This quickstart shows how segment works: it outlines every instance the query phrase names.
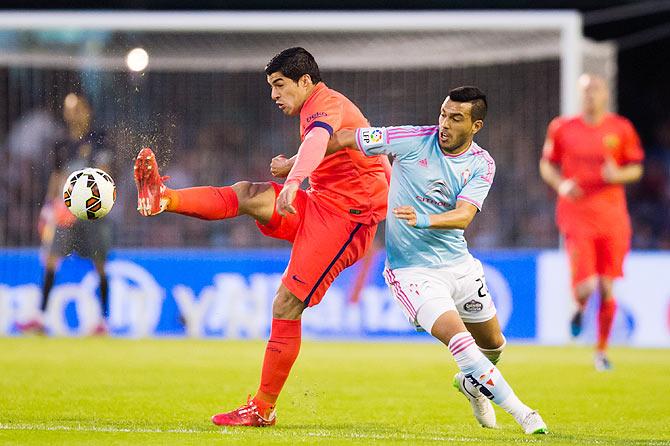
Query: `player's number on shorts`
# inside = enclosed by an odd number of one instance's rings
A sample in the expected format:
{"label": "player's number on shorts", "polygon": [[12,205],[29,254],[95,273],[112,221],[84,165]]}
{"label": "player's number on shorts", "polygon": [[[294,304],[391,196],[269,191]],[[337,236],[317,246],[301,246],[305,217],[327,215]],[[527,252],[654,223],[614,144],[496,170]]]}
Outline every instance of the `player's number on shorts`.
{"label": "player's number on shorts", "polygon": [[475,280],[480,284],[478,291],[478,296],[483,298],[487,296],[489,292],[485,281],[484,277],[480,277]]}

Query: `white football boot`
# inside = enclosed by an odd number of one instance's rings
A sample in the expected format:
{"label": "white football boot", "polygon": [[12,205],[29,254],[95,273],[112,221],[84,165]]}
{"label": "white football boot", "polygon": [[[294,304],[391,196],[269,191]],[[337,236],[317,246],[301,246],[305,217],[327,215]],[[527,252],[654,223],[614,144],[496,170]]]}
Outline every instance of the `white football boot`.
{"label": "white football boot", "polygon": [[468,391],[465,386],[465,377],[462,372],[458,372],[454,377],[453,386],[469,400],[474,416],[482,427],[489,428],[496,428],[496,415],[490,400],[477,391],[479,395],[475,396],[472,392]]}

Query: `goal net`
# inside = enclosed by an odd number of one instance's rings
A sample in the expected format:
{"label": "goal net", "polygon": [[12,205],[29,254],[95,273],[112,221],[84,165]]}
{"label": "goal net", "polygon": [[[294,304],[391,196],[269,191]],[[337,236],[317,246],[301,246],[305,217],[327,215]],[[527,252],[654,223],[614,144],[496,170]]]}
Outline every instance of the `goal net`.
{"label": "goal net", "polygon": [[[356,102],[373,125],[430,124],[437,122],[439,107],[449,89],[462,85],[477,85],[488,94],[489,113],[477,143],[491,152],[497,163],[497,176],[483,212],[467,233],[474,247],[553,246],[556,242],[551,202],[536,170],[547,123],[557,114],[577,111],[576,80],[583,66],[613,79],[616,75],[615,48],[583,39],[580,16],[575,12],[479,12],[195,13],[0,13],[0,142],[0,160],[4,173],[0,179],[0,246],[37,245],[36,222],[54,160],[53,145],[62,127],[63,99],[72,91],[87,97],[93,112],[93,127],[105,133],[105,144],[112,152],[112,174],[118,183],[119,199],[109,218],[117,224],[115,246],[268,246],[278,243],[260,236],[248,221],[204,222],[172,216],[143,220],[136,212],[131,160],[143,145],[155,148],[164,174],[170,175],[173,188],[204,184],[221,185],[245,179],[269,181],[269,160],[278,153],[293,154],[299,145],[297,120],[284,117],[271,102],[263,69],[270,57],[285,48],[302,45],[312,53],[321,67],[324,81]],[[126,58],[129,50],[141,46],[149,56],[147,68],[137,72],[129,71]]]}

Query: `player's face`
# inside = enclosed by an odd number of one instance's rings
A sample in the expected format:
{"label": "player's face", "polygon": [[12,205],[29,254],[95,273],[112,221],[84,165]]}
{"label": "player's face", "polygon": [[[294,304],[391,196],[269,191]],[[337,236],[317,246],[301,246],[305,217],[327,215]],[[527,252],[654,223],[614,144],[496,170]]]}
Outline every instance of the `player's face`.
{"label": "player's face", "polygon": [[284,114],[291,116],[298,115],[304,103],[308,96],[307,82],[305,78],[310,76],[304,76],[296,82],[289,78],[284,76],[281,72],[276,72],[267,76],[267,81],[271,87],[271,98],[278,106]]}
{"label": "player's face", "polygon": [[605,80],[597,76],[589,75],[582,75],[579,80],[579,84],[582,100],[582,108],[584,113],[591,114],[597,114],[604,113],[607,108],[609,93]]}
{"label": "player's face", "polygon": [[459,152],[466,149],[470,144],[475,133],[483,126],[482,120],[472,121],[471,112],[472,104],[468,102],[456,102],[447,97],[442,105],[439,118],[439,129],[438,140],[441,148],[449,152]]}

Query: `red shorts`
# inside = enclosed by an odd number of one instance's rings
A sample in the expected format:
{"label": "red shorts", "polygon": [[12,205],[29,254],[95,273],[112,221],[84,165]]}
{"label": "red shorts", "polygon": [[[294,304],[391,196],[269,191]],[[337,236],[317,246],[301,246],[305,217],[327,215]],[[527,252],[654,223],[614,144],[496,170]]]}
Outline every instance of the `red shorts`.
{"label": "red shorts", "polygon": [[[282,282],[286,288],[308,306],[313,306],[319,303],[330,286],[339,273],[363,257],[372,243],[376,232],[377,224],[367,225],[352,221],[325,208],[313,199],[303,190],[299,190],[293,204],[298,214],[288,214],[283,217],[275,210],[271,219],[265,226],[257,222],[258,227],[264,235],[289,241],[293,243],[290,260],[282,278]],[[282,189],[282,185],[272,182],[276,197]]]}
{"label": "red shorts", "polygon": [[630,249],[631,239],[630,234],[614,234],[593,236],[582,234],[565,234],[565,241],[570,263],[573,287],[587,279],[593,276],[603,276],[613,278],[621,277],[623,273],[623,262]]}

